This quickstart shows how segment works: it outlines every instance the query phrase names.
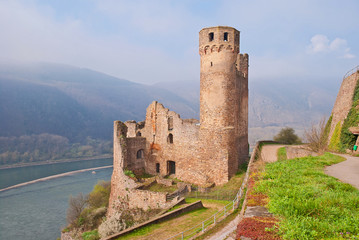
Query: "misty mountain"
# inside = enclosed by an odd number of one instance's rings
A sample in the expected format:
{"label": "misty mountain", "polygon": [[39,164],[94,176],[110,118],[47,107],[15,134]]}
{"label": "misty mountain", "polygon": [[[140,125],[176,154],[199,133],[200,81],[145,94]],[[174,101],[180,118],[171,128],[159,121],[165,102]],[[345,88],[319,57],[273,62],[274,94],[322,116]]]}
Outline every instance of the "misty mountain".
{"label": "misty mountain", "polygon": [[41,63],[42,64],[10,65],[0,65],[0,136],[16,136],[49,133],[67,137],[72,141],[80,141],[89,136],[93,138],[112,139],[113,120],[144,120],[146,107],[153,101],[157,100],[174,110],[183,113],[183,117],[192,117],[197,115],[197,105],[173,93],[157,87],[140,84],[120,79],[101,73],[92,70],[57,64]]}
{"label": "misty mountain", "polygon": [[[180,114],[182,118],[199,118],[199,81],[162,82],[150,86],[116,78],[96,71],[59,64],[39,63],[35,64],[0,64],[0,136],[17,136],[46,133],[54,134],[67,137],[71,141],[81,141],[87,137],[106,139],[112,139],[113,120],[134,120],[139,121],[144,120],[146,109],[151,102],[156,100],[162,103],[168,108]],[[250,143],[254,143],[257,139],[270,138],[284,126],[294,127],[300,134],[304,127],[316,122],[323,116],[329,115],[335,99],[336,89],[329,87],[322,87],[320,83],[313,85],[314,80],[301,84],[289,84],[284,81],[258,81],[252,83],[250,79],[249,88],[250,93],[249,108]]]}

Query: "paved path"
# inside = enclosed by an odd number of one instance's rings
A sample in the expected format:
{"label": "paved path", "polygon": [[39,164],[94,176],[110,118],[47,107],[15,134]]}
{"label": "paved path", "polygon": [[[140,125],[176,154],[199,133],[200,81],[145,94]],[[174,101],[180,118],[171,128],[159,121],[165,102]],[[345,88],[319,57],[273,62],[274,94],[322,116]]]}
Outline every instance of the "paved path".
{"label": "paved path", "polygon": [[359,189],[359,157],[354,157],[346,155],[339,155],[346,158],[347,160],[342,162],[325,168],[325,173],[336,178],[337,178],[343,182],[348,183],[355,187],[355,188]]}
{"label": "paved path", "polygon": [[265,162],[274,162],[278,160],[277,156],[277,152],[279,148],[283,147],[286,145],[268,144],[270,145],[265,145],[262,147],[261,154],[261,159]]}

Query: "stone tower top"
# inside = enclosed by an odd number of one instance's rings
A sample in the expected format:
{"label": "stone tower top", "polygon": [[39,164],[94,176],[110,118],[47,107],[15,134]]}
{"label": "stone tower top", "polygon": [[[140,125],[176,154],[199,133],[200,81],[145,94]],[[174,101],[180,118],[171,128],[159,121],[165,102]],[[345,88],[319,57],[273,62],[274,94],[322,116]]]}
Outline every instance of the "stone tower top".
{"label": "stone tower top", "polygon": [[213,46],[219,47],[222,46],[229,46],[235,53],[239,53],[239,36],[240,32],[234,28],[225,26],[219,26],[215,27],[203,28],[199,33],[199,46],[200,50],[204,51],[207,53],[209,49],[213,50]]}

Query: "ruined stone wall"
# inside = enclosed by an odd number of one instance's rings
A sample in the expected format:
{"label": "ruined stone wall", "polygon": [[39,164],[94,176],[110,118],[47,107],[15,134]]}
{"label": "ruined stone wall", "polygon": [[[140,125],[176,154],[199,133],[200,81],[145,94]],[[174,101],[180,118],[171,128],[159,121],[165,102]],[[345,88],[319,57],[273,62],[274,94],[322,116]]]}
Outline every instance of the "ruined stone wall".
{"label": "ruined stone wall", "polygon": [[344,79],[342,83],[338,94],[332,111],[332,121],[329,136],[329,142],[333,134],[335,127],[338,123],[339,122],[343,123],[345,118],[346,118],[351,108],[353,103],[352,101],[356,84],[359,77],[359,73],[357,71],[352,74]]}
{"label": "ruined stone wall", "polygon": [[146,143],[146,139],[143,137],[130,137],[132,138],[127,138],[127,156],[125,164],[125,168],[133,171],[134,173],[139,174],[145,172],[145,161],[146,157],[145,153]]}
{"label": "ruined stone wall", "polygon": [[146,210],[150,207],[152,208],[165,207],[169,204],[166,200],[166,193],[157,193],[136,189],[140,186],[132,179],[124,174],[124,170],[129,158],[129,153],[134,149],[138,149],[135,147],[140,147],[145,146],[145,138],[126,138],[128,129],[126,125],[119,121],[114,121],[114,162],[113,173],[111,179],[111,190],[109,204],[108,215],[111,216],[114,212],[119,201],[125,201],[129,203],[129,208],[141,208]]}
{"label": "ruined stone wall", "polygon": [[198,161],[199,157],[197,148],[198,144],[198,121],[193,119],[191,120],[184,120],[176,113],[166,108],[161,104],[157,102],[153,102],[147,109],[145,128],[142,131],[142,135],[147,139],[146,144],[146,152],[147,156],[146,167],[147,172],[153,174],[157,174],[156,169],[156,164],[160,164],[159,175],[165,175],[169,174],[168,170],[168,161],[172,161],[175,162],[175,173],[176,177],[184,181],[189,181],[194,183],[203,184],[203,180],[199,180],[201,177]]}
{"label": "ruined stone wall", "polygon": [[129,190],[125,196],[130,208],[141,208],[145,210],[152,209],[161,209],[165,208],[170,205],[170,204],[171,203],[166,201],[166,197],[167,193],[163,192],[156,192],[134,189],[136,190]]}

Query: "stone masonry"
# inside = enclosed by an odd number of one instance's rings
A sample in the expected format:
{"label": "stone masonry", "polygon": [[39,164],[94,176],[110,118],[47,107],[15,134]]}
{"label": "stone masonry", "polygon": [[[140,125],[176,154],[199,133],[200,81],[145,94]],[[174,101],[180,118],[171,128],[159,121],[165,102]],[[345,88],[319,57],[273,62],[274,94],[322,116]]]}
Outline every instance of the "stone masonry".
{"label": "stone masonry", "polygon": [[329,136],[328,138],[330,142],[330,140],[333,134],[335,128],[339,121],[342,125],[347,116],[352,106],[353,102],[353,98],[355,87],[359,78],[359,73],[358,71],[354,71],[354,72],[350,74],[345,76],[342,83],[338,94],[332,111],[332,119]]}
{"label": "stone masonry", "polygon": [[142,192],[136,192],[137,200],[127,194],[136,190],[135,182],[124,174],[124,169],[131,170],[136,173],[147,173],[161,176],[172,175],[183,181],[201,186],[218,185],[226,183],[236,172],[240,163],[248,160],[248,54],[239,54],[239,31],[233,28],[220,26],[202,29],[199,34],[199,53],[201,57],[200,78],[200,121],[193,119],[181,119],[179,115],[155,101],[150,104],[146,112],[146,118],[144,122],[128,121],[124,123],[116,121],[114,125],[114,168],[111,183],[110,209],[116,199],[126,196],[134,201],[137,207],[141,206],[140,202],[155,203],[159,205],[166,205],[164,196]]}

